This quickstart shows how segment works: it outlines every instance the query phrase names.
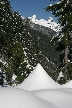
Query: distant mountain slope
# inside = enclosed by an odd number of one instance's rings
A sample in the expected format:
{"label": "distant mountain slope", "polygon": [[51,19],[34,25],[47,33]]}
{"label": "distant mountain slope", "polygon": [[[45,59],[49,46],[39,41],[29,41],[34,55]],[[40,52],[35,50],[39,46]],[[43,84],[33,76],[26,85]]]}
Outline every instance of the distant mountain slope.
{"label": "distant mountain slope", "polygon": [[[39,62],[50,76],[51,72],[55,71],[59,63],[59,56],[55,48],[56,48],[56,45],[55,44],[50,42],[52,38],[53,38],[56,33],[53,29],[39,25],[40,24],[36,24],[32,22],[31,21],[31,20],[23,18],[22,17],[24,25],[26,22],[27,31],[28,29],[29,40],[27,44],[26,45],[27,48],[26,49],[27,57],[29,61],[29,63],[30,65],[35,67]],[[31,47],[31,45],[33,41],[33,45]],[[28,47],[27,46],[28,43]],[[27,50],[28,49],[28,52]],[[54,79],[54,76],[53,77]]]}
{"label": "distant mountain slope", "polygon": [[[41,18],[41,23],[38,19],[35,19],[34,20],[34,16],[32,17],[28,17],[28,20],[30,20],[26,23],[29,23],[29,27],[32,28],[32,29],[47,35],[51,38],[54,38],[52,37],[56,34],[56,30],[54,30],[55,26],[57,27],[58,24],[57,23],[52,21],[52,18],[51,18],[47,21],[45,20],[43,21],[47,24],[44,25],[42,21],[42,20]],[[22,18],[24,25],[25,23],[25,19],[27,18],[23,17]],[[36,22],[38,20],[37,24]],[[59,27],[58,30],[59,32]],[[36,20],[36,21],[35,22],[35,20]],[[49,22],[49,23],[48,24],[48,22]],[[46,25],[47,25],[47,26],[46,27]],[[52,26],[52,27],[51,28],[51,26]]]}
{"label": "distant mountain slope", "polygon": [[36,24],[32,22],[30,22],[30,24],[31,28],[40,32],[47,35],[51,38],[53,37],[53,36],[56,32],[50,28],[37,24]]}

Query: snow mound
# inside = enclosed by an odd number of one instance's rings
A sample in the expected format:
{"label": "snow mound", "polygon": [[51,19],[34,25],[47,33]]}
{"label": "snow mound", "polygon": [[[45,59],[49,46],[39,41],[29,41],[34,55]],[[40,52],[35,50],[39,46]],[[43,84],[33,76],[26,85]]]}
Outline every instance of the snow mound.
{"label": "snow mound", "polygon": [[32,73],[30,73],[30,75],[20,84],[15,87],[23,89],[30,91],[44,89],[52,89],[59,88],[62,86],[60,85],[53,80],[46,72],[39,63],[38,64],[35,69],[34,69]]}
{"label": "snow mound", "polygon": [[56,89],[52,90],[45,90],[33,91],[33,95],[34,94],[41,99],[47,102],[49,102],[53,104],[58,108],[72,108],[72,89]]}
{"label": "snow mound", "polygon": [[65,84],[63,84],[63,87],[66,88],[72,88],[72,80],[71,80]]}
{"label": "snow mound", "polygon": [[19,89],[5,87],[1,88],[3,87],[0,87],[0,108],[57,108],[55,107],[51,104],[48,102],[43,101],[43,100],[38,98],[38,97],[31,93],[27,91]]}

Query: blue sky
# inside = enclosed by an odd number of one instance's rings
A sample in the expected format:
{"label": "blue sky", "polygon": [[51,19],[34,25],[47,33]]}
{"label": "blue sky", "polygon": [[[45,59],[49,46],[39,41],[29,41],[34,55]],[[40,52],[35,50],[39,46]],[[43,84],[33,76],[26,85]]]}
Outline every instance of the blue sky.
{"label": "blue sky", "polygon": [[48,20],[48,17],[50,17],[54,18],[54,21],[56,21],[56,20],[53,15],[52,15],[50,11],[49,13],[45,12],[46,11],[42,8],[46,8],[49,4],[55,3],[55,2],[48,0],[10,0],[11,5],[13,10],[18,11],[22,16],[27,17],[31,17],[32,15],[36,15],[37,17],[37,19],[43,19]]}

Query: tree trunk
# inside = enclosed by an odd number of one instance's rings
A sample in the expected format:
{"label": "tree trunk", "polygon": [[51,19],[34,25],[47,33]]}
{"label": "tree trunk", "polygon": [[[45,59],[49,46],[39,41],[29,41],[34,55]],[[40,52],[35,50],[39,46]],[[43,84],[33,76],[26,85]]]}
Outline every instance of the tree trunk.
{"label": "tree trunk", "polygon": [[68,63],[68,46],[66,46],[65,49],[65,74],[64,72],[66,81],[67,83],[68,71],[67,67]]}

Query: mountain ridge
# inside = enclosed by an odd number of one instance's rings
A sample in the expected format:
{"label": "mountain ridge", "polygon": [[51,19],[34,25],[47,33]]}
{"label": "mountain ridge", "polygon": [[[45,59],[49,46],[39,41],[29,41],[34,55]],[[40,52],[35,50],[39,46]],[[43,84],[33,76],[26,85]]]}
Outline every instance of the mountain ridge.
{"label": "mountain ridge", "polygon": [[[60,27],[59,23],[54,22],[53,18],[51,17],[48,18],[48,20],[42,19],[37,19],[36,15],[31,16],[33,17],[28,17],[28,18],[32,23],[37,24],[41,26],[49,28],[55,31],[55,32],[59,32],[60,31]],[[22,19],[24,19],[26,18],[22,16]]]}

